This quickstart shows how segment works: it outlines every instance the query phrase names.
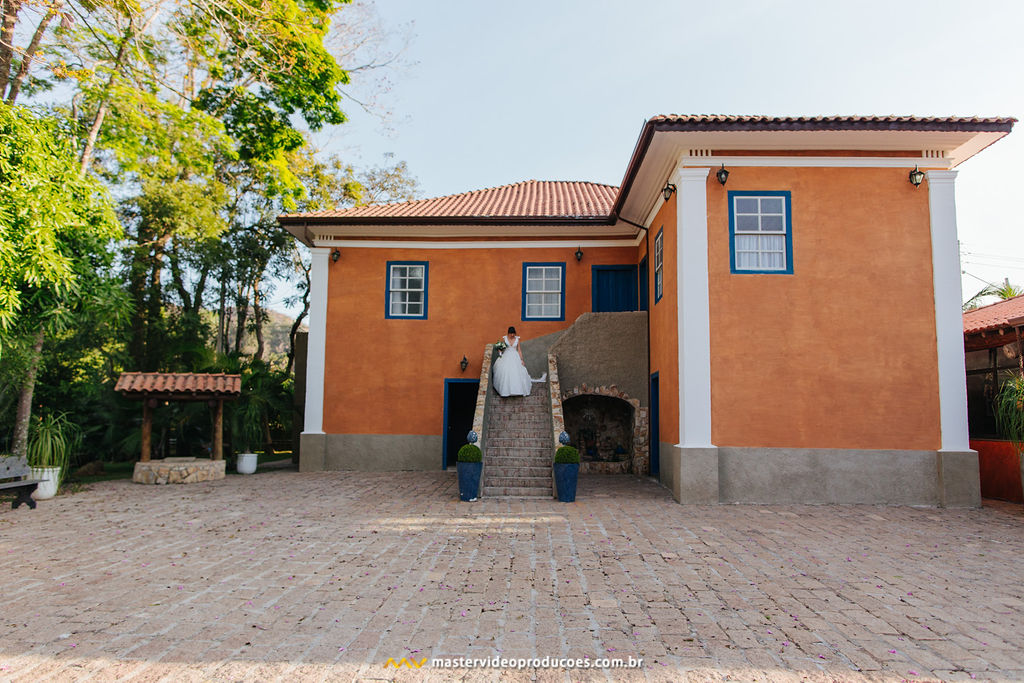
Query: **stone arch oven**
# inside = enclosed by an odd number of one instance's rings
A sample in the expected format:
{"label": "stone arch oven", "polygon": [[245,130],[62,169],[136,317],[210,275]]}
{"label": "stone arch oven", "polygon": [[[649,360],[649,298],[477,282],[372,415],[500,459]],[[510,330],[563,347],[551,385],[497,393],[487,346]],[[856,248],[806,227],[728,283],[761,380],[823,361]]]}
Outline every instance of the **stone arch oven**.
{"label": "stone arch oven", "polygon": [[630,473],[646,475],[648,471],[647,409],[640,406],[639,401],[612,387],[591,388],[584,384],[563,394],[563,410],[565,429],[569,434],[573,445],[579,449],[581,458],[581,472],[602,473]]}

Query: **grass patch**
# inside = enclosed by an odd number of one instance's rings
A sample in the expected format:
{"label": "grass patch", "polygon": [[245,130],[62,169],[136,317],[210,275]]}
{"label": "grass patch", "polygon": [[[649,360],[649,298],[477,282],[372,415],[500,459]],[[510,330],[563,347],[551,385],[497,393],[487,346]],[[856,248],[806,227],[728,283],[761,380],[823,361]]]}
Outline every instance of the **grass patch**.
{"label": "grass patch", "polygon": [[272,456],[262,452],[258,452],[258,463],[260,464],[272,462],[278,462],[284,460],[290,461],[292,458],[292,451],[275,451]]}
{"label": "grass patch", "polygon": [[128,461],[124,462],[104,462],[104,471],[102,474],[78,477],[68,476],[67,479],[69,483],[76,483],[85,484],[111,480],[126,479],[131,479],[133,475],[135,462],[133,461]]}

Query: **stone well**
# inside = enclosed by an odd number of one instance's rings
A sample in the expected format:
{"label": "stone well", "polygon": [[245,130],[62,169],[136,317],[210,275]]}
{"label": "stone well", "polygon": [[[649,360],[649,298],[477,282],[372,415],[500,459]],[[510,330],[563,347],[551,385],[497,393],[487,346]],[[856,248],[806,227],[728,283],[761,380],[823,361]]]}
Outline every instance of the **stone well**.
{"label": "stone well", "polygon": [[137,483],[148,484],[179,484],[196,483],[221,479],[225,478],[226,466],[226,461],[184,457],[164,458],[135,463],[133,481]]}

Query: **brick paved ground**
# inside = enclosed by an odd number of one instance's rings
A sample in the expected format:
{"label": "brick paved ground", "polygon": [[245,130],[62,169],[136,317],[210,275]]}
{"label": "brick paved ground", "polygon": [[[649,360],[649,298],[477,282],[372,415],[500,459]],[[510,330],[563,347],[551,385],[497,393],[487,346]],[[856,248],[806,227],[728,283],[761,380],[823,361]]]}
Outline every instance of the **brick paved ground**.
{"label": "brick paved ground", "polygon": [[[0,509],[0,680],[448,680],[771,680],[1024,680],[1024,509],[1009,504],[969,511],[886,507],[679,506],[655,483],[622,475],[584,478],[578,503],[499,500],[459,503],[453,473],[368,474],[272,472],[202,484],[155,487],[114,481],[41,503],[36,511]],[[487,656],[644,657],[643,670],[609,672],[384,669],[388,657]]]}

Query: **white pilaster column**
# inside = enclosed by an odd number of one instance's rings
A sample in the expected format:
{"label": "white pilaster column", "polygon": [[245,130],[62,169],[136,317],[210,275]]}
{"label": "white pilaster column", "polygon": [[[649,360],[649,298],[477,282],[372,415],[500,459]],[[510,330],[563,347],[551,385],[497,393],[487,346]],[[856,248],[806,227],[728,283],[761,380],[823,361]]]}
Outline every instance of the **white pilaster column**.
{"label": "white pilaster column", "polygon": [[323,434],[323,417],[325,369],[328,271],[330,248],[322,247],[313,247],[310,274],[310,300],[304,419],[304,434]]}
{"label": "white pilaster column", "polygon": [[707,179],[710,168],[679,168],[673,178],[677,189],[677,219],[676,242],[678,326],[679,406],[679,431],[681,448],[711,448],[711,394],[708,251]]}
{"label": "white pilaster column", "polygon": [[962,307],[961,273],[957,232],[955,197],[955,179],[958,171],[931,170],[926,173],[928,184],[937,345],[941,438],[941,450],[946,451],[968,451],[969,447]]}

